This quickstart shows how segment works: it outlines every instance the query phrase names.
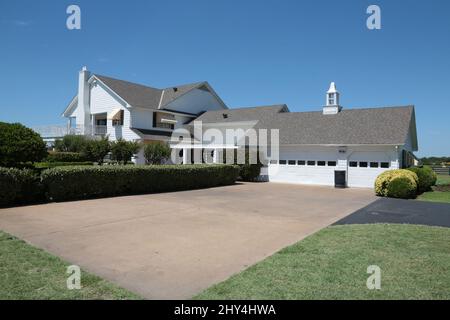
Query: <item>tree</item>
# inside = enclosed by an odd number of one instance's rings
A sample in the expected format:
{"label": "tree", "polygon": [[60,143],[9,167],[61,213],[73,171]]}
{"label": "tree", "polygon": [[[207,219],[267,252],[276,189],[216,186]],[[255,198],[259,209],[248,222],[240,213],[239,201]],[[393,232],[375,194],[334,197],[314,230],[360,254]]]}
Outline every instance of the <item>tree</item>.
{"label": "tree", "polygon": [[167,144],[163,143],[151,143],[144,146],[144,156],[148,164],[161,164],[169,158],[171,154],[171,150],[169,146]]}
{"label": "tree", "polygon": [[111,145],[109,141],[108,137],[103,137],[100,139],[90,139],[85,141],[82,147],[81,152],[83,156],[90,161],[93,161],[102,164],[105,157],[111,150]]}
{"label": "tree", "polygon": [[31,162],[31,163],[40,161],[47,156],[46,144],[45,143],[39,134],[17,122],[12,124],[8,123],[0,122],[0,166],[7,167],[19,167]]}
{"label": "tree", "polygon": [[88,141],[88,137],[81,135],[67,135],[62,138],[63,139],[57,140],[55,142],[55,148],[57,151],[64,152],[74,152],[81,153],[85,145]]}
{"label": "tree", "polygon": [[118,140],[112,143],[111,146],[112,159],[117,161],[120,163],[126,164],[127,162],[131,161],[132,156],[138,152],[140,148],[140,144],[138,142],[130,141],[126,141],[122,139],[118,139]]}

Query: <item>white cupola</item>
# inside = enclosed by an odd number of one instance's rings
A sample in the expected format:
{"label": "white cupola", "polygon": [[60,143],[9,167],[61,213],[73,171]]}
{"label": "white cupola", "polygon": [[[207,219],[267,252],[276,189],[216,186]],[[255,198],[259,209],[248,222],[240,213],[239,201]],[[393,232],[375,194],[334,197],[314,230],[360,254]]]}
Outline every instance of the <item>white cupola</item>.
{"label": "white cupola", "polygon": [[340,95],[336,88],[335,82],[331,82],[329,89],[326,94],[326,104],[324,108],[323,109],[323,114],[337,114],[341,109],[339,102]]}

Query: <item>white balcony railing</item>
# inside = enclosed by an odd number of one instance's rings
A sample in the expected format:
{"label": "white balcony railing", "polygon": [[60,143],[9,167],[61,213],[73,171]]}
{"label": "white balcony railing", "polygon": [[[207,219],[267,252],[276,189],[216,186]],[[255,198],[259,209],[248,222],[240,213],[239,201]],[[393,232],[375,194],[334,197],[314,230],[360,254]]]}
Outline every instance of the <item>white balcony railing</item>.
{"label": "white balcony railing", "polygon": [[33,127],[32,129],[46,139],[50,139],[61,138],[66,135],[94,135],[103,136],[107,134],[107,125],[92,126],[88,125],[89,126],[80,126],[72,127],[68,128],[67,126],[57,125],[49,125],[47,126],[43,126]]}

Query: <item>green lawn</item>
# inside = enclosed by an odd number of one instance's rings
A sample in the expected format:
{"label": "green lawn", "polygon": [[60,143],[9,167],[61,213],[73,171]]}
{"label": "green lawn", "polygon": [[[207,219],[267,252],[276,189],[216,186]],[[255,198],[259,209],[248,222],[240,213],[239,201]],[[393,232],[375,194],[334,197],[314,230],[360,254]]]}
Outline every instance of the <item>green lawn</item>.
{"label": "green lawn", "polygon": [[439,189],[432,191],[426,192],[422,194],[417,197],[417,200],[437,202],[441,202],[450,203],[450,187],[446,187],[446,186],[450,186],[450,176],[446,175],[438,175],[438,178],[435,189]]}
{"label": "green lawn", "polygon": [[450,192],[432,191],[428,192],[426,192],[422,194],[417,197],[417,200],[428,201],[435,202],[439,202],[450,203]]}
{"label": "green lawn", "polygon": [[438,175],[437,183],[435,184],[440,185],[450,185],[450,175]]}
{"label": "green lawn", "polygon": [[[213,286],[194,298],[199,299],[450,299],[450,229],[446,228],[408,225],[376,225],[354,225],[329,227],[291,246],[284,249],[263,261],[219,284]],[[366,273],[368,265],[378,265],[381,269],[381,290],[369,290],[366,286],[368,274]]]}
{"label": "green lawn", "polygon": [[78,290],[68,290],[66,284],[66,280],[69,275],[65,273],[69,264],[41,250],[27,244],[23,241],[0,231],[0,299],[139,299],[140,297],[87,272],[82,271],[81,280],[82,289]]}

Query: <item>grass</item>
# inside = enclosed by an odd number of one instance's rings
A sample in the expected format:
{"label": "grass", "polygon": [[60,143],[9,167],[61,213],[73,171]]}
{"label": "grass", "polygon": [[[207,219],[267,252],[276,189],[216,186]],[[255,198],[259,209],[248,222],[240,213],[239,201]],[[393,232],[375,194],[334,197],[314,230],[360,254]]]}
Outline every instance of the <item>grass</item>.
{"label": "grass", "polygon": [[438,176],[437,183],[435,184],[440,185],[450,185],[450,175],[438,175],[437,178]]}
{"label": "grass", "polygon": [[0,231],[0,299],[28,300],[33,299],[129,299],[140,299],[140,297],[121,288],[96,276],[83,271],[81,274],[81,284],[82,288],[79,290],[67,290],[66,279],[70,275],[66,273],[68,264],[60,259],[30,245],[10,235]]}
{"label": "grass", "polygon": [[437,184],[436,182],[436,187],[432,187],[436,190],[432,191],[426,192],[422,194],[417,197],[417,200],[436,202],[439,202],[450,203],[450,176],[448,175],[438,175]]}
{"label": "grass", "polygon": [[[195,299],[450,299],[450,229],[446,228],[408,225],[391,225],[375,224],[373,225],[353,225],[329,227],[279,252],[223,282],[213,286],[195,297]],[[378,265],[381,269],[381,290],[368,290],[365,284],[369,276],[366,272],[369,265]]]}
{"label": "grass", "polygon": [[431,192],[426,192],[422,194],[417,197],[417,200],[426,201],[437,202],[450,203],[450,192],[434,191],[429,191]]}

